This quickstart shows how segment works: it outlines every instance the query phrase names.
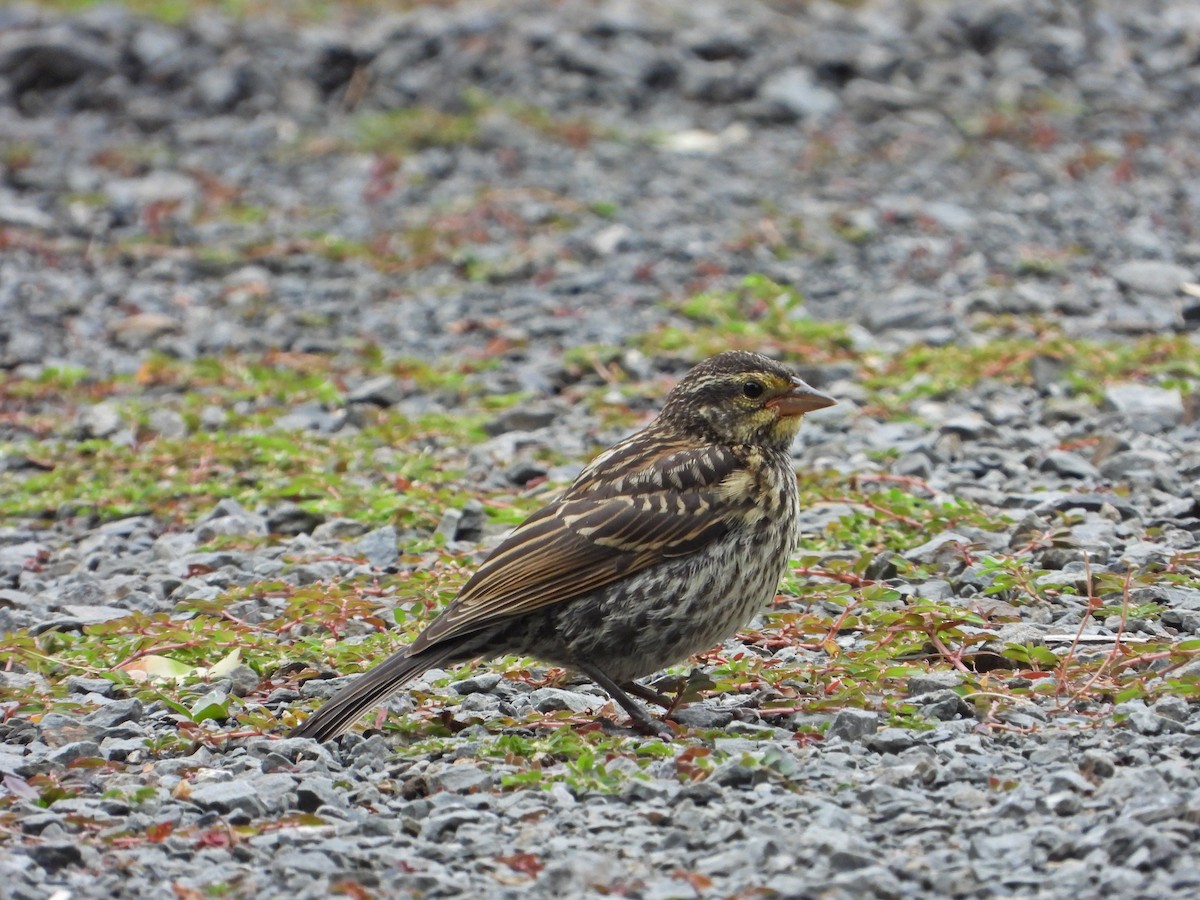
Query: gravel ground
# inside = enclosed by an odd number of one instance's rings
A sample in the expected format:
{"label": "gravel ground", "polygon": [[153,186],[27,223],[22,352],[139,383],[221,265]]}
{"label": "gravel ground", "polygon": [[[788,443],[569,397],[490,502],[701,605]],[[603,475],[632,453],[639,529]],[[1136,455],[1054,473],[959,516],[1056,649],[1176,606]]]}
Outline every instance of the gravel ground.
{"label": "gravel ground", "polygon": [[[369,343],[389,357],[501,356],[494,387],[552,398],[565,349],[598,342],[619,346],[678,317],[662,302],[759,273],[803,291],[808,316],[847,323],[860,349],[976,343],[979,324],[1054,322],[1069,336],[1119,339],[1200,329],[1200,6],[1189,0],[812,3],[467,3],[316,26],[233,21],[199,10],[182,26],[159,25],[106,5],[66,19],[25,5],[0,7],[0,370],[31,378],[47,366],[83,367],[96,376],[135,372],[151,352],[187,359],[234,351],[314,352],[354,359]],[[0,727],[0,769],[9,806],[0,853],[5,897],[204,896],[219,884],[233,896],[326,897],[338,882],[362,896],[1185,897],[1200,891],[1200,713],[1180,697],[1127,701],[1116,716],[1030,705],[986,729],[945,679],[911,687],[936,727],[895,728],[876,712],[848,710],[827,717],[824,741],[794,740],[803,718],[759,718],[740,698],[714,697],[687,710],[695,723],[729,724],[725,760],[706,780],[682,782],[670,756],[614,792],[498,789],[504,765],[476,755],[481,733],[467,728],[430,759],[404,754],[380,734],[335,745],[260,737],[180,758],[146,749],[176,724],[169,711],[115,695],[110,681],[78,678],[74,689],[96,707],[86,716],[9,717]],[[1118,573],[1194,550],[1200,531],[1200,455],[1194,398],[1177,384],[1109,384],[1102,406],[1064,392],[1059,371],[1037,371],[1031,387],[984,381],[968,395],[921,405],[922,426],[873,419],[844,371],[815,373],[843,405],[808,422],[795,451],[801,467],[904,474],[1012,517],[1004,531],[932,535],[908,558],[940,569],[943,579],[893,586],[916,595],[972,598],[987,581],[945,546],[1014,547],[1067,511],[1068,546],[1047,546],[1037,564],[1068,583],[1092,569]],[[225,504],[179,533],[141,517],[100,524],[81,518],[0,524],[0,623],[8,633],[76,628],[130,611],[171,611],[211,535],[283,532],[282,517]],[[240,578],[366,578],[371,567],[341,562],[349,540],[378,567],[395,562],[394,531],[344,537],[333,525],[221,560]],[[587,686],[525,692],[482,674],[453,686],[480,716],[589,706]],[[1145,636],[1200,634],[1200,588],[1167,582],[1139,589],[1166,611],[1124,627]],[[1086,610],[1069,595],[1021,610],[1024,641],[1075,631]],[[588,411],[554,404],[535,439],[582,458]],[[400,139],[376,113],[420,104],[472,128],[458,143],[411,123]],[[83,779],[89,790],[44,808],[21,794],[32,775]],[[75,438],[111,436],[121,425],[103,404],[80,411]],[[625,354],[635,377],[660,377],[671,361]],[[212,836],[263,819],[284,822],[241,841]],[[302,407],[295,428],[332,428],[330,411]],[[384,140],[407,141],[399,167],[369,149]],[[285,554],[325,560],[280,575]],[[100,823],[100,840],[80,840],[80,822]],[[22,439],[0,420],[0,441]]]}

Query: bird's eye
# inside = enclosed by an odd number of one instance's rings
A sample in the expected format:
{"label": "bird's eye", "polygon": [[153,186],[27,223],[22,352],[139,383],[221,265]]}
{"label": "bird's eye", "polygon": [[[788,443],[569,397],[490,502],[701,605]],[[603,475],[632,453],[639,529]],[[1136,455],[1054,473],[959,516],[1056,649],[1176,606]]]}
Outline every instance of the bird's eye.
{"label": "bird's eye", "polygon": [[748,380],[742,386],[742,392],[747,398],[754,399],[761,397],[764,392],[764,387],[760,382],[753,380]]}

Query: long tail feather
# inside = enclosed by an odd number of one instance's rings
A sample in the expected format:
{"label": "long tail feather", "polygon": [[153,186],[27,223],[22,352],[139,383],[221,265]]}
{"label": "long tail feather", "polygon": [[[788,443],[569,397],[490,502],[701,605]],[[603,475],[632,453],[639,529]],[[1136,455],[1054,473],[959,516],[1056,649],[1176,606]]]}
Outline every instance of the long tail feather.
{"label": "long tail feather", "polygon": [[309,737],[323,742],[345,733],[361,715],[408,682],[430,668],[463,660],[457,642],[451,642],[447,645],[437,645],[424,652],[410,656],[407,651],[398,652],[362,675],[337,693],[314,714],[291,732],[290,737]]}

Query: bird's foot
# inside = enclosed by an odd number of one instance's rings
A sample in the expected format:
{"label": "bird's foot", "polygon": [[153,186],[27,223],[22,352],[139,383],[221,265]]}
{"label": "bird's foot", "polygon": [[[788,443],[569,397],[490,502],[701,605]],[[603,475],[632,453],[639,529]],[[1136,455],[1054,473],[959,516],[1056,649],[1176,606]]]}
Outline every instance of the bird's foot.
{"label": "bird's foot", "polygon": [[655,737],[668,742],[675,739],[675,732],[667,721],[648,719],[641,721],[632,718],[632,723],[635,730],[648,737]]}
{"label": "bird's foot", "polygon": [[646,702],[652,703],[666,709],[671,707],[675,701],[671,698],[658,691],[634,681],[630,681],[621,685],[622,689],[627,693]]}

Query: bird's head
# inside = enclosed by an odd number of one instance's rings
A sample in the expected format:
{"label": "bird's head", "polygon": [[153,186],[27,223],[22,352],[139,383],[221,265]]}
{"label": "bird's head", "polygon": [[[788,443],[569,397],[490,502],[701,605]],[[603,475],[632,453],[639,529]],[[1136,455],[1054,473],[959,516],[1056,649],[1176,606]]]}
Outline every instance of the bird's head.
{"label": "bird's head", "polygon": [[785,450],[795,437],[804,413],[834,405],[834,399],[810,386],[783,365],[760,354],[743,351],[728,351],[709,358],[692,368],[668,395],[659,419],[662,423],[691,436],[712,442],[748,444]]}

